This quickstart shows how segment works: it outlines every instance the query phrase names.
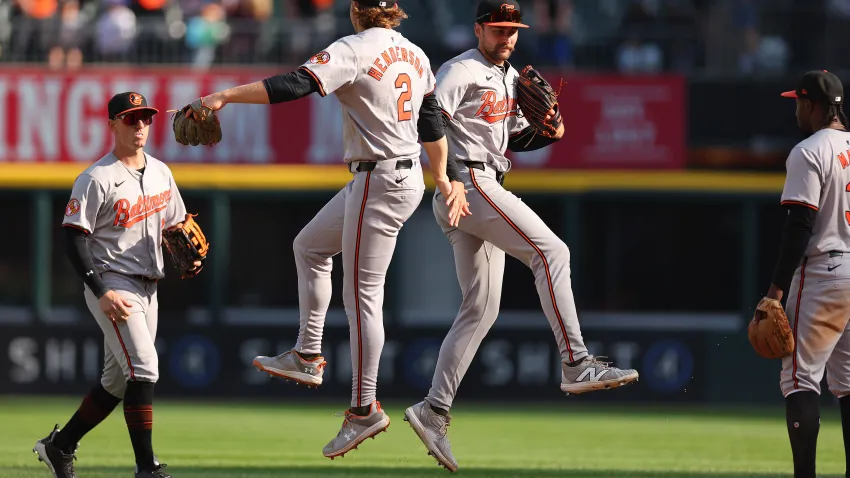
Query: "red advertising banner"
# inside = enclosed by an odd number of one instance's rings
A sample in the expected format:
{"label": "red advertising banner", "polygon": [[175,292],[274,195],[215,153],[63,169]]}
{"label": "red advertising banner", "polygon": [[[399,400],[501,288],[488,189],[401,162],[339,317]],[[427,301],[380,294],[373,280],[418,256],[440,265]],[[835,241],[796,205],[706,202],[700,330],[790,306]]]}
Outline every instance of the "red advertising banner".
{"label": "red advertising banner", "polygon": [[[77,162],[88,163],[98,159],[112,148],[112,139],[106,125],[106,103],[115,92],[134,91],[145,94],[150,105],[161,110],[153,125],[146,150],[160,159],[173,163],[287,164],[339,164],[343,155],[342,117],[338,101],[332,95],[325,98],[315,95],[298,101],[274,105],[228,105],[220,114],[224,135],[223,141],[212,148],[183,146],[173,140],[169,109],[175,109],[204,94],[260,79],[288,70],[221,69],[205,72],[182,69],[131,70],[100,68],[71,73],[55,73],[40,69],[8,68],[0,72],[0,162],[31,163]],[[681,168],[685,161],[685,85],[680,77],[577,76],[566,77],[560,96],[566,131],[565,138],[551,147],[534,152],[511,154],[516,169],[567,168]],[[547,76],[556,86],[560,78],[556,73]]]}
{"label": "red advertising banner", "polygon": [[[647,76],[583,75],[563,76],[564,83],[561,87],[559,101],[565,129],[565,137],[550,147],[536,151],[510,155],[516,168],[603,169],[611,168],[626,169],[665,169],[684,168],[686,160],[686,88],[684,78],[677,76]],[[557,89],[562,76],[550,72],[545,78]]]}

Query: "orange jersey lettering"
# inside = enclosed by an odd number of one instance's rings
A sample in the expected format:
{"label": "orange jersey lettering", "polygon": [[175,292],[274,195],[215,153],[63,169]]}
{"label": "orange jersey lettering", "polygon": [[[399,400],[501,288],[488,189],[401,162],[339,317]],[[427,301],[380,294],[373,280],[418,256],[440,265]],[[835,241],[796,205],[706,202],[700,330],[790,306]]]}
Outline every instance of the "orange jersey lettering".
{"label": "orange jersey lettering", "polygon": [[116,213],[113,225],[115,226],[128,228],[158,212],[162,211],[166,208],[171,197],[171,190],[167,190],[157,195],[151,196],[138,196],[136,203],[131,206],[130,201],[124,198],[117,200],[113,208]]}

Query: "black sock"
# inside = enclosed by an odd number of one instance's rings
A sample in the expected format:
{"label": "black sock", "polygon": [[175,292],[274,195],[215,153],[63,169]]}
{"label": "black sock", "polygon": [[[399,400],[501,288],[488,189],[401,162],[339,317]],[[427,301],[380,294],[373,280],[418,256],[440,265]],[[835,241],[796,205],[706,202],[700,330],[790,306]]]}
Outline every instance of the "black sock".
{"label": "black sock", "polygon": [[370,405],[358,407],[351,407],[350,410],[353,414],[360,416],[368,416],[371,410],[371,403]]}
{"label": "black sock", "polygon": [[786,418],[788,433],[793,454],[794,472],[794,478],[816,478],[816,450],[820,423],[819,402],[819,394],[809,391],[792,393],[786,399]]}
{"label": "black sock", "polygon": [[428,405],[432,411],[436,412],[435,413],[444,417],[446,417],[449,415],[449,411],[446,409],[429,404]]}
{"label": "black sock", "polygon": [[301,358],[304,360],[309,360],[307,361],[313,360],[319,357],[321,355],[317,353],[315,354],[306,354],[299,352],[294,352]]}
{"label": "black sock", "polygon": [[587,357],[583,357],[583,358],[577,360],[573,362],[566,364],[570,367],[574,367],[578,365],[584,361]]}
{"label": "black sock", "polygon": [[155,384],[151,382],[135,381],[129,381],[124,399],[124,414],[139,471],[153,469],[154,463],[154,457],[152,443],[153,409],[152,404]]}
{"label": "black sock", "polygon": [[99,424],[111,413],[121,400],[108,392],[98,383],[84,398],[78,409],[65,426],[55,436],[53,443],[66,453],[72,453],[75,449],[77,444],[85,435]]}
{"label": "black sock", "polygon": [[850,395],[839,398],[841,416],[842,428],[844,443],[846,467],[846,476],[850,476]]}

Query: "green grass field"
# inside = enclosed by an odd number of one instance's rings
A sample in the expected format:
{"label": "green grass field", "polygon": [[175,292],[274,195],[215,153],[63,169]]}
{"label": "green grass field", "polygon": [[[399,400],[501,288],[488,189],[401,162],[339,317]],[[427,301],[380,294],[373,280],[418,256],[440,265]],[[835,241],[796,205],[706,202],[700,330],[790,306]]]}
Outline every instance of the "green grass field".
{"label": "green grass field", "polygon": [[[535,477],[682,477],[751,477],[790,476],[790,452],[782,408],[725,410],[689,407],[589,405],[566,402],[537,408],[465,404],[456,407],[449,433],[460,468],[457,475],[480,478]],[[256,404],[168,402],[163,400],[156,403],[154,442],[157,454],[176,478],[273,477],[425,477],[453,475],[437,465],[403,419],[403,403],[383,404],[393,422],[388,430],[341,459],[329,460],[322,456],[321,449],[337,432],[342,419],[333,415],[342,409],[323,404],[260,403]],[[31,478],[50,476],[31,451],[35,440],[47,434],[55,422],[62,426],[78,404],[78,399],[0,398],[0,477]],[[132,477],[132,452],[121,412],[115,413],[84,439],[78,452],[77,471],[80,478]],[[822,419],[818,462],[819,476],[843,477],[844,457],[839,418],[833,410],[826,410]]]}

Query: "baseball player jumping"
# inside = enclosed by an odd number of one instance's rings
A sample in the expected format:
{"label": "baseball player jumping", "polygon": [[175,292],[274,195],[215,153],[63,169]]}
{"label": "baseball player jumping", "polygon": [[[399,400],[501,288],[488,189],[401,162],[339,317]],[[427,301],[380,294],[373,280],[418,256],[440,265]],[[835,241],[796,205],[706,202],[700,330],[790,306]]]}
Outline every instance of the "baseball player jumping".
{"label": "baseball player jumping", "polygon": [[[405,418],[438,462],[453,472],[458,469],[446,435],[450,409],[458,388],[480,344],[498,315],[506,253],[520,260],[532,269],[543,309],[551,325],[562,359],[562,391],[569,393],[579,393],[621,386],[639,379],[637,371],[617,369],[589,355],[582,338],[571,287],[568,247],[523,201],[502,187],[503,177],[511,167],[504,150],[529,151],[548,146],[563,136],[563,123],[558,120],[557,133],[552,137],[536,134],[526,119],[518,116],[515,89],[518,73],[507,61],[515,47],[519,28],[524,28],[520,7],[515,0],[484,0],[479,3],[474,29],[479,41],[478,46],[448,61],[438,70],[436,96],[447,123],[450,177],[460,179],[470,191],[468,198],[473,214],[454,225],[440,192],[434,194],[433,208],[437,220],[453,247],[457,273],[464,297],[459,312],[441,347],[431,388],[426,399],[406,410]],[[553,110],[549,117],[558,118]]]}
{"label": "baseball player jumping", "polygon": [[322,451],[329,458],[339,457],[388,427],[391,421],[375,398],[379,361],[384,342],[382,311],[385,276],[402,226],[417,208],[424,194],[424,182],[419,157],[421,136],[437,186],[447,201],[447,220],[455,224],[467,213],[464,185],[450,182],[446,174],[447,146],[439,108],[432,93],[436,85],[428,59],[421,49],[394,30],[407,15],[391,0],[354,0],[350,6],[350,18],[357,33],[340,39],[292,72],[202,97],[202,103],[216,112],[229,103],[271,104],[299,99],[316,92],[322,96],[334,93],[343,107],[345,160],[354,177],[297,236],[293,246],[298,274],[300,313],[300,330],[294,349],[273,357],[256,356],[253,366],[272,375],[314,386],[321,385],[325,361],[321,354],[322,331],[331,296],[332,257],[341,252],[344,272],[343,300],[350,327],[351,355],[353,375],[351,403],[338,434]]}
{"label": "baseball player jumping", "polygon": [[839,398],[847,468],[850,474],[850,337],[847,331],[850,318],[850,168],[850,136],[847,119],[843,110],[843,85],[839,78],[827,71],[810,71],[803,76],[796,89],[781,94],[796,100],[796,117],[799,128],[810,136],[793,147],[786,161],[787,174],[780,202],[787,212],[779,254],[767,298],[781,301],[785,294],[787,316],[793,331],[795,345],[791,354],[782,358],[780,386],[786,401],[786,421],[793,457],[795,478],[815,478],[816,450],[820,422],[819,399],[821,382],[826,371],[829,390]]}
{"label": "baseball player jumping", "polygon": [[86,395],[77,411],[60,431],[58,424],[47,437],[37,441],[34,450],[57,478],[76,477],[73,463],[79,440],[108,416],[123,399],[124,415],[135,456],[135,478],[170,478],[154,455],[152,443],[154,387],[159,375],[157,352],[154,345],[158,316],[157,281],[164,277],[162,244],[163,230],[181,224],[186,216],[186,209],[170,169],[162,162],[144,152],[152,120],[158,110],[148,106],[146,98],[138,93],[127,92],[115,95],[108,103],[108,118],[115,145],[111,152],[84,170],[75,180],[63,221],[67,254],[76,273],[84,282],[84,296],[89,309],[103,332],[105,339],[105,364],[100,382]]}

